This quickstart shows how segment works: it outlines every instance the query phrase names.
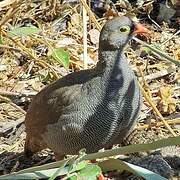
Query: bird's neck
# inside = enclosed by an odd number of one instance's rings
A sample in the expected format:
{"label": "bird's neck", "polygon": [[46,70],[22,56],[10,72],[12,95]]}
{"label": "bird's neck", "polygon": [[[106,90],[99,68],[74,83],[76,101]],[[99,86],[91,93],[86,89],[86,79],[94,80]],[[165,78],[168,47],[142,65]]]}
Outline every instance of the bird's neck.
{"label": "bird's neck", "polygon": [[126,72],[126,71],[122,70],[127,68],[127,71],[129,66],[125,56],[122,51],[123,50],[118,49],[118,50],[109,51],[101,50],[99,52],[99,60],[100,60],[97,65],[97,67],[100,67],[103,71],[105,76],[113,78],[117,78],[117,76]]}
{"label": "bird's neck", "polygon": [[134,76],[132,71],[128,64],[128,63],[124,55],[121,50],[118,50],[114,51],[100,51],[99,54],[99,58],[100,60],[98,66],[97,64],[97,69],[98,67],[102,70],[101,83],[100,81],[101,87],[102,90],[103,88],[105,92],[106,90],[106,98],[111,101],[121,92],[121,94],[125,94],[132,79],[134,79]]}

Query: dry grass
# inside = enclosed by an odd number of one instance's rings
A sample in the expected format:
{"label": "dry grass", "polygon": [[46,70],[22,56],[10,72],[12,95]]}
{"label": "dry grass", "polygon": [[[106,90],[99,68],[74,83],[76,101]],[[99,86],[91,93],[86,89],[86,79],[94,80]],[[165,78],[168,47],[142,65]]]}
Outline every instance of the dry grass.
{"label": "dry grass", "polygon": [[[10,170],[15,170],[30,166],[32,162],[24,165],[17,165],[17,153],[22,153],[25,134],[24,129],[21,129],[18,125],[23,123],[19,119],[23,118],[32,97],[46,85],[63,76],[70,72],[78,71],[84,68],[84,62],[82,61],[83,51],[83,25],[81,7],[84,6],[87,12],[89,20],[88,22],[88,30],[93,29],[100,31],[101,27],[110,15],[118,14],[111,9],[107,10],[106,15],[102,18],[97,18],[88,6],[84,0],[72,7],[67,4],[61,4],[54,0],[32,2],[34,1],[12,1],[6,0],[0,3],[0,103],[0,155],[1,153],[0,163],[5,164],[9,163]],[[142,110],[140,123],[135,127],[138,129],[156,129],[157,134],[161,137],[179,136],[180,132],[179,126],[180,122],[179,112],[180,110],[179,94],[180,73],[177,66],[167,61],[157,54],[148,53],[147,49],[138,46],[136,42],[132,42],[132,46],[126,47],[126,54],[133,69],[139,77],[139,81],[144,97],[144,104]],[[131,8],[127,5],[122,3],[115,6],[123,8],[123,11],[119,11],[118,15],[126,15],[130,9],[133,16],[140,20],[150,29],[150,37],[138,37],[144,40],[149,41],[161,48],[161,50],[178,60],[180,59],[180,41],[176,29],[164,23],[160,26],[161,31],[151,22],[149,23],[148,16],[143,16],[138,12],[142,11],[146,14],[147,5],[140,8],[133,6]],[[97,61],[97,50],[98,44],[92,41],[89,37],[98,38],[98,34],[92,34],[88,34],[86,66],[89,68],[95,65]],[[69,63],[68,67],[62,66],[64,59],[58,59],[53,57],[53,53],[55,49],[60,47],[69,52]],[[20,36],[13,28],[20,27],[29,26],[30,24],[38,28],[34,34],[22,32]],[[38,163],[43,159],[43,155],[37,161],[32,163]],[[50,153],[46,151],[45,156]],[[11,123],[15,121],[20,123]]]}

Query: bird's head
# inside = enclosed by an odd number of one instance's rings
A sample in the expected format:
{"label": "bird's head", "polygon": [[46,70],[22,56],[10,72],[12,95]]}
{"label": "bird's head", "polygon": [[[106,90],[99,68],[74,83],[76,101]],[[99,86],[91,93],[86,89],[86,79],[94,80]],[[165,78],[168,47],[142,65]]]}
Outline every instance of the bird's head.
{"label": "bird's head", "polygon": [[122,17],[116,17],[106,22],[106,23],[103,27],[100,34],[99,45],[99,49],[102,50],[114,50],[123,49],[123,48],[131,38],[133,34],[142,33],[147,33],[148,31],[147,29],[140,24],[133,21],[129,18],[125,16],[120,16]]}

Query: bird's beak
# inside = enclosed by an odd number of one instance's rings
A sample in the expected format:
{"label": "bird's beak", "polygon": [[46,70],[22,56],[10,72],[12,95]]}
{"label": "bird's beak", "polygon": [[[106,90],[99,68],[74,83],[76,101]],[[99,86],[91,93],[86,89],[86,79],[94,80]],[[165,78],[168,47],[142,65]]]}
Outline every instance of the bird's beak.
{"label": "bird's beak", "polygon": [[140,34],[149,33],[149,30],[142,25],[138,23],[134,23],[134,29],[133,33],[136,34]]}

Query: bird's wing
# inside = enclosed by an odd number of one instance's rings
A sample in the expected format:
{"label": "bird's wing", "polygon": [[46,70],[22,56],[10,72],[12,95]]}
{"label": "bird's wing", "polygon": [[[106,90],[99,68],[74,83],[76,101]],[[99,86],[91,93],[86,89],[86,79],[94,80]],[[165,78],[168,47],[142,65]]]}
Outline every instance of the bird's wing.
{"label": "bird's wing", "polygon": [[[34,98],[28,110],[25,121],[26,126],[28,132],[28,127],[31,133],[33,128],[34,130],[35,131],[40,129],[44,130],[47,124],[52,124],[57,122],[61,115],[61,114],[65,108],[66,107],[73,103],[79,98],[81,98],[81,93],[83,89],[83,85],[87,82],[94,77],[98,75],[97,70],[91,69],[89,70],[85,70],[70,74],[62,78],[48,86],[38,93]],[[40,127],[37,126],[42,126]]]}

